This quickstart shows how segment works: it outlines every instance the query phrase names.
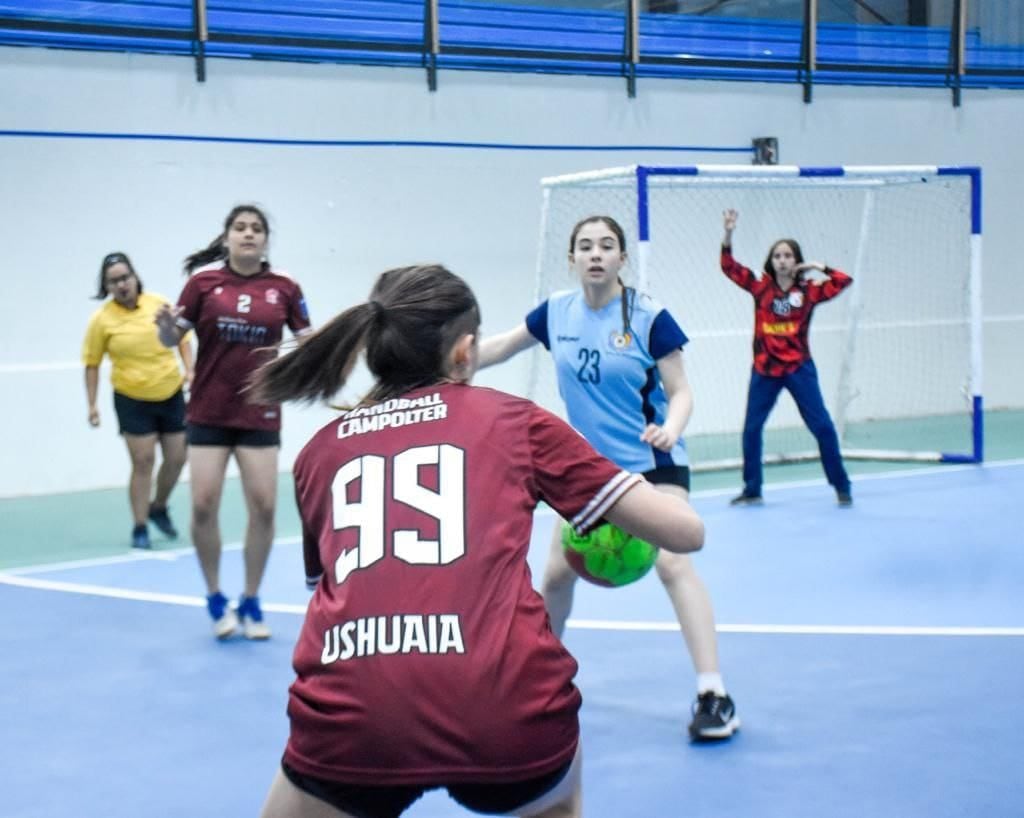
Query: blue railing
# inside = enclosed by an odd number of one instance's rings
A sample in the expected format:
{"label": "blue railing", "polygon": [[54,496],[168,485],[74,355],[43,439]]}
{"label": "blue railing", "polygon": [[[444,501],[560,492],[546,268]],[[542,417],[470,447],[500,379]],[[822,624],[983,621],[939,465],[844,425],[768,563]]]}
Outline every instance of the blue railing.
{"label": "blue railing", "polygon": [[802,83],[809,102],[811,84],[876,84],[951,87],[957,104],[961,87],[1024,87],[1024,49],[986,44],[979,29],[967,29],[961,0],[956,0],[950,26],[868,25],[807,22],[815,20],[816,0],[805,0],[803,21],[752,19],[638,12],[637,0],[627,0],[625,12],[544,7],[461,0],[279,0],[254,7],[252,0],[178,0],[87,2],[80,0],[0,0],[0,45],[138,52],[190,56],[196,60],[198,79],[205,79],[205,57],[425,66],[433,89],[438,69],[546,72],[626,76],[633,94],[637,77],[668,77]]}

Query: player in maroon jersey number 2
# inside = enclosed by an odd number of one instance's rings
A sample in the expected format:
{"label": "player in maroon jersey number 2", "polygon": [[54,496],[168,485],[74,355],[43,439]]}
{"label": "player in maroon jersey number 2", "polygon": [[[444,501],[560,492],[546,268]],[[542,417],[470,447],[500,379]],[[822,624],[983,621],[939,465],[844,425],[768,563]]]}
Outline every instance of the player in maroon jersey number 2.
{"label": "player in maroon jersey number 2", "polygon": [[583,534],[605,519],[668,550],[687,553],[703,546],[704,524],[686,500],[659,492],[640,476],[615,467],[561,419],[522,398],[468,384],[477,367],[480,313],[473,293],[462,279],[437,265],[394,269],[379,276],[368,302],[347,309],[291,351],[260,368],[253,385],[255,400],[270,401],[329,399],[346,383],[362,350],[376,384],[365,398],[314,434],[293,466],[307,580],[313,590],[293,658],[296,677],[289,694],[290,736],[262,812],[264,818],[343,816],[394,818],[430,789],[443,788],[462,806],[480,813],[567,818],[580,815],[579,692],[573,682],[578,665],[549,627],[543,600],[533,587],[527,562],[534,507],[544,500]]}
{"label": "player in maroon jersey number 2", "polygon": [[[834,488],[839,506],[852,505],[851,484],[843,463],[837,432],[823,400],[815,365],[811,357],[808,336],[812,314],[816,305],[834,298],[853,282],[851,277],[820,262],[805,262],[799,245],[794,239],[780,239],[771,246],[764,264],[765,273],[759,277],[732,257],[732,236],[738,217],[737,210],[729,209],[723,213],[724,232],[720,260],[722,272],[736,284],[751,293],[755,301],[754,357],[742,436],[744,485],[741,493],[730,502],[734,505],[756,505],[762,503],[762,457],[764,425],[782,389],[789,390],[805,423],[817,441],[823,467],[828,481]],[[817,270],[825,279],[813,279],[806,276],[809,270]]]}
{"label": "player in maroon jersey number 2", "polygon": [[[186,413],[192,496],[191,533],[207,588],[207,606],[217,638],[231,637],[240,625],[247,639],[265,639],[271,636],[257,597],[273,540],[281,421],[279,405],[249,403],[242,394],[252,373],[276,353],[271,348],[281,341],[285,325],[297,336],[308,332],[310,324],[300,285],[265,261],[270,226],[264,213],[253,205],[238,205],[227,215],[222,233],[203,249],[184,259],[189,278],[174,309],[166,305],[157,315],[160,340],[171,346],[188,330],[193,328],[199,341],[194,380]],[[238,465],[248,513],[244,545],[245,585],[236,610],[232,609],[220,587],[219,569],[222,546],[218,515],[227,466],[232,453]]]}

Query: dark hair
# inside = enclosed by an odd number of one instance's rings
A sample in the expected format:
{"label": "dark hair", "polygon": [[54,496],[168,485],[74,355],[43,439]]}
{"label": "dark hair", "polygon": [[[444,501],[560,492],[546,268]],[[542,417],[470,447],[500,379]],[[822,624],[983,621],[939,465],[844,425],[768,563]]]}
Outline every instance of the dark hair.
{"label": "dark hair", "polygon": [[774,242],[769,249],[764,265],[764,269],[773,279],[777,281],[777,275],[772,262],[772,256],[776,248],[781,244],[788,244],[792,250],[797,263],[803,263],[804,259],[799,243],[796,240],[788,238],[783,238]]}
{"label": "dark hair", "polygon": [[619,223],[612,217],[605,215],[593,215],[580,220],[573,228],[570,236],[569,245],[569,255],[574,254],[575,241],[580,230],[586,225],[590,223],[598,222],[602,223],[610,229],[616,236],[620,245],[620,249],[622,253],[626,253],[626,245],[625,232]]}
{"label": "dark hair", "polygon": [[[612,217],[605,215],[593,215],[585,218],[576,223],[571,232],[569,243],[569,255],[575,255],[575,241],[579,232],[583,226],[592,223],[602,223],[611,230],[618,240],[621,253],[626,254],[626,245],[625,232],[619,223]],[[636,297],[636,288],[626,286],[620,275],[618,282],[623,289],[623,293],[621,301],[622,313],[623,335],[630,336],[631,317]]]}
{"label": "dark hair", "polygon": [[100,269],[98,281],[97,291],[93,298],[97,300],[103,300],[109,295],[105,279],[108,269],[115,264],[120,263],[124,263],[129,269],[131,275],[135,277],[138,282],[138,291],[141,295],[143,291],[143,283],[139,277],[132,263],[126,254],[118,251],[110,253],[103,258]]}
{"label": "dark hair", "polygon": [[250,212],[255,214],[262,223],[265,234],[269,241],[270,231],[269,222],[265,213],[258,206],[251,204],[241,204],[234,207],[225,219],[222,232],[204,248],[189,255],[185,258],[183,264],[186,275],[190,275],[197,268],[215,261],[226,258],[228,253],[224,243],[231,226],[240,214]]}
{"label": "dark hair", "polygon": [[368,301],[345,310],[314,333],[299,340],[297,348],[260,367],[251,381],[252,398],[258,402],[275,403],[291,400],[310,401],[329,398],[346,384],[361,351],[365,350],[367,366],[377,382],[364,401],[383,401],[416,388],[445,380],[445,361],[456,339],[467,333],[476,333],[480,324],[480,311],[473,292],[462,279],[438,264],[394,268],[379,275]]}

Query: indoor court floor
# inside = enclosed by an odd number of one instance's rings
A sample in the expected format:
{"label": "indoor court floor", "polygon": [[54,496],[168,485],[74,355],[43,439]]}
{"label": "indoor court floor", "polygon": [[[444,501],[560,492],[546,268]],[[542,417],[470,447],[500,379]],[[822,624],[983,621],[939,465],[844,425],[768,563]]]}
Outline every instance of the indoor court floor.
{"label": "indoor court floor", "polygon": [[[1024,495],[1024,460],[980,466],[944,466],[856,476],[854,507],[841,510],[819,476],[767,485],[764,507],[730,508],[728,490],[698,491],[693,498],[707,525],[707,545],[694,559],[715,603],[723,674],[744,726],[730,742],[696,746],[685,739],[695,680],[666,596],[653,574],[632,586],[608,591],[580,583],[566,642],[581,664],[578,683],[583,693],[584,814],[593,818],[736,816],[740,818],[951,818],[1024,816],[1020,752],[1024,726],[1024,604],[1024,536],[1018,516]],[[158,542],[158,550],[7,567],[0,574],[0,649],[3,653],[0,815],[15,818],[257,815],[284,746],[291,651],[306,600],[298,537],[281,530],[261,594],[274,636],[268,643],[216,642],[210,634],[196,559],[187,544]],[[468,815],[441,793],[431,793],[406,813],[414,818]],[[529,561],[539,576],[553,516],[539,512]],[[237,544],[224,553],[224,591],[236,596],[242,573]],[[52,540],[74,525],[82,510],[67,502],[67,519],[47,518],[39,537]],[[187,490],[175,497],[182,525]]]}

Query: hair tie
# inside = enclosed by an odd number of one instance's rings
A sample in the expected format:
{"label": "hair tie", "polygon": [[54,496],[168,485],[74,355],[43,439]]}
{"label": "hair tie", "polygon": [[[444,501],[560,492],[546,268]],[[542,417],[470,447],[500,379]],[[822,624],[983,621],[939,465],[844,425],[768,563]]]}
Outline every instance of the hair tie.
{"label": "hair tie", "polygon": [[372,311],[374,323],[379,326],[383,325],[387,317],[388,310],[387,307],[375,299],[372,299],[368,302]]}

